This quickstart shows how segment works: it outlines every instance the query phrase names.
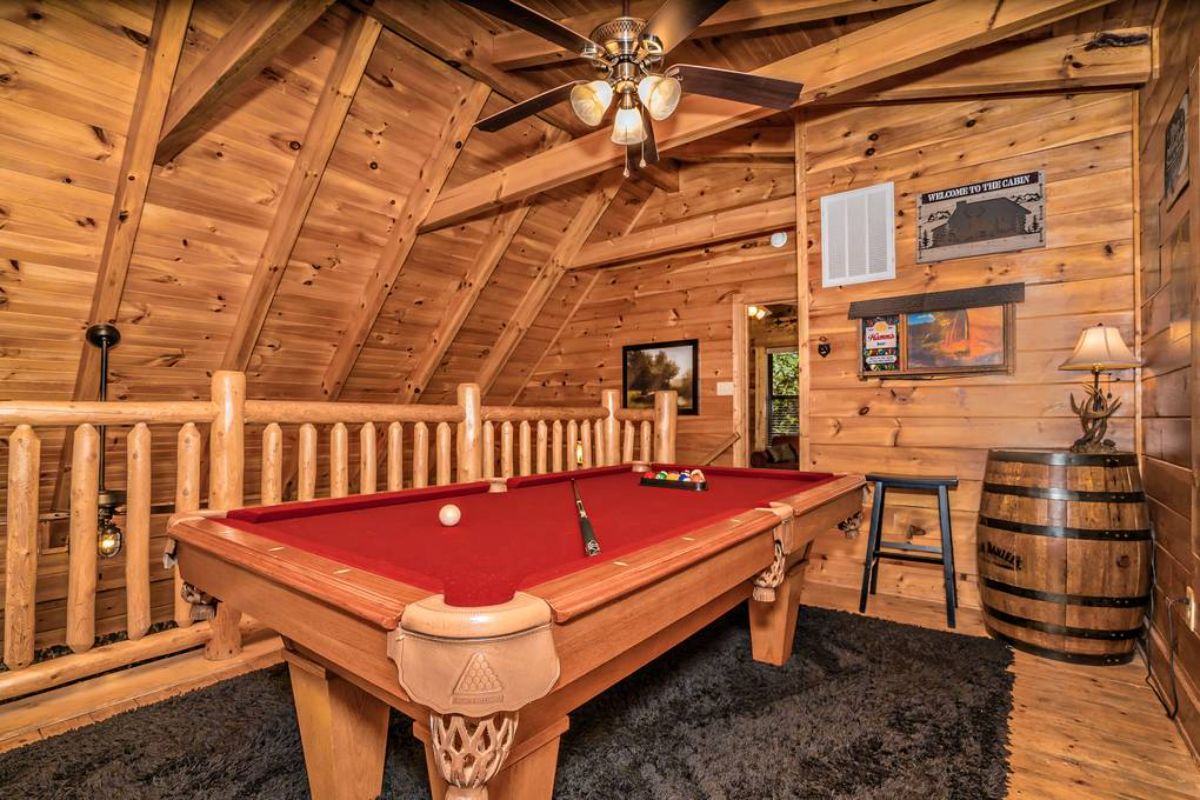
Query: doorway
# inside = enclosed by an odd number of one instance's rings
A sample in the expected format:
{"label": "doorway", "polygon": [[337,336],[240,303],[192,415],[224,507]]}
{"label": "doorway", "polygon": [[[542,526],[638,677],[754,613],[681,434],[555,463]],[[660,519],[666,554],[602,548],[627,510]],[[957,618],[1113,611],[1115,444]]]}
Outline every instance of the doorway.
{"label": "doorway", "polygon": [[751,302],[739,297],[734,304],[734,430],[738,435],[733,451],[735,465],[788,469],[797,469],[799,465],[798,449],[800,404],[798,372],[799,367],[797,306],[793,300]]}

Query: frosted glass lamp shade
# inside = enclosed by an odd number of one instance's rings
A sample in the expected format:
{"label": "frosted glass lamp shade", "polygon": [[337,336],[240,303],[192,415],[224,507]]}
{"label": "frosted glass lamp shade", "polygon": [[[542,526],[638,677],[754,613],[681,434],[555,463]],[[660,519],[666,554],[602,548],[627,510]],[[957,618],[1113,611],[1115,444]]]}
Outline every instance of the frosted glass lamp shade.
{"label": "frosted glass lamp shade", "polygon": [[581,121],[590,126],[595,126],[599,124],[613,99],[613,89],[605,80],[595,80],[587,83],[576,85],[571,91],[570,99],[572,108]]}
{"label": "frosted glass lamp shade", "polygon": [[1137,367],[1141,364],[1124,342],[1118,329],[1101,323],[1084,329],[1071,356],[1060,365],[1060,369],[1099,372]]}
{"label": "frosted glass lamp shade", "polygon": [[611,140],[618,145],[631,145],[640,143],[646,138],[646,134],[640,108],[635,107],[630,108],[619,108],[616,114]]}
{"label": "frosted glass lamp shade", "polygon": [[638,97],[652,118],[659,121],[667,119],[676,109],[681,97],[681,86],[679,81],[673,77],[658,75],[647,75],[641,79],[638,85]]}

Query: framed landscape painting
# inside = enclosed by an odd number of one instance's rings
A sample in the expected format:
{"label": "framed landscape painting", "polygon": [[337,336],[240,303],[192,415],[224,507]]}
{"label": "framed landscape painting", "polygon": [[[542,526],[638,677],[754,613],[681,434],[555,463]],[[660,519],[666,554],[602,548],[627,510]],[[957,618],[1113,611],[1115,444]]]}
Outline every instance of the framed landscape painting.
{"label": "framed landscape painting", "polygon": [[678,413],[682,415],[698,415],[698,339],[674,341],[623,346],[622,393],[624,407],[632,409],[646,409],[654,407],[654,391],[673,390],[678,393]]}

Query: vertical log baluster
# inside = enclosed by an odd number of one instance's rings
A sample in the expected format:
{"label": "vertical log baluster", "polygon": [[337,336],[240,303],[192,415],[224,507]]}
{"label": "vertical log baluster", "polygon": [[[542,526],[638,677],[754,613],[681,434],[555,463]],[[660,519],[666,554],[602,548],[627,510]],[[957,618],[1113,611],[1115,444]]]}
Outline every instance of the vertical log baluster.
{"label": "vertical log baluster", "polygon": [[316,494],[317,460],[318,439],[316,427],[310,423],[303,423],[299,430],[298,447],[299,451],[298,466],[298,481],[297,500],[306,501],[314,499]]}
{"label": "vertical log baluster", "polygon": [[269,423],[263,431],[262,448],[261,501],[263,505],[273,505],[282,502],[283,437],[281,426],[276,423]]}
{"label": "vertical log baluster", "polygon": [[632,421],[626,420],[623,427],[623,437],[622,460],[625,464],[634,461],[635,434],[635,429]]}
{"label": "vertical log baluster", "polygon": [[640,424],[640,438],[639,459],[651,464],[654,460],[654,455],[652,451],[652,439],[653,437],[652,424],[649,420],[643,420]]}
{"label": "vertical log baluster", "polygon": [[604,448],[603,449],[603,464],[608,465],[614,465],[620,463],[620,423],[616,415],[620,407],[620,389],[604,389],[601,394],[602,405],[606,411],[606,415],[602,422]]}
{"label": "vertical log baluster", "polygon": [[589,420],[583,420],[580,424],[580,437],[582,445],[582,467],[586,469],[593,467],[593,444],[592,440],[593,426]]}
{"label": "vertical log baluster", "polygon": [[488,421],[483,424],[482,445],[482,477],[486,480],[491,479],[495,477],[495,427],[493,421]]}
{"label": "vertical log baluster", "polygon": [[514,437],[513,426],[510,421],[504,421],[501,427],[501,476],[506,479],[514,476],[514,455],[513,451],[514,447]]}
{"label": "vertical log baluster", "polygon": [[[203,447],[203,441],[199,430],[194,423],[189,422],[182,426],[177,437],[177,469],[175,499],[175,513],[194,512],[200,508],[201,478],[201,459]],[[190,612],[191,604],[182,597],[182,581],[177,566],[175,570],[174,618],[177,625],[181,627],[187,627],[193,624]]]}
{"label": "vertical log baluster", "polygon": [[458,440],[457,445],[458,468],[458,482],[470,482],[479,480],[481,473],[481,427],[482,419],[481,392],[478,383],[459,384],[457,391],[457,400],[464,413],[464,419],[457,427]]}
{"label": "vertical log baluster", "polygon": [[152,441],[150,429],[145,423],[137,423],[127,436],[127,509],[124,535],[125,583],[127,610],[127,635],[130,640],[140,639],[148,632],[151,622],[150,577],[150,527],[152,464]]}
{"label": "vertical log baluster", "polygon": [[19,425],[10,436],[7,497],[7,534],[5,559],[4,662],[12,671],[32,664],[35,646],[36,622],[36,591],[38,544],[37,537],[39,493],[40,441],[35,431],[28,425]]}
{"label": "vertical log baluster", "polygon": [[563,426],[561,420],[554,420],[552,428],[552,440],[551,449],[552,453],[551,464],[552,471],[557,472],[563,471]]}
{"label": "vertical log baluster", "polygon": [[597,419],[593,423],[594,432],[593,449],[593,467],[605,466],[609,464],[608,460],[607,435],[602,420]]}
{"label": "vertical log baluster", "polygon": [[436,447],[436,484],[440,486],[449,485],[452,481],[452,430],[449,422],[441,422],[437,424],[435,441]]}
{"label": "vertical log baluster", "polygon": [[655,454],[653,460],[659,463],[674,463],[676,456],[677,394],[674,390],[654,392],[655,436]]}
{"label": "vertical log baluster", "polygon": [[532,471],[532,428],[528,420],[521,420],[519,427],[519,474],[523,476],[531,475]]}
{"label": "vertical log baluster", "polygon": [[361,426],[359,434],[359,458],[360,494],[374,494],[377,490],[377,467],[376,432],[375,425],[368,421]]}
{"label": "vertical log baluster", "polygon": [[346,497],[349,493],[349,449],[348,430],[344,423],[338,422],[333,425],[330,432],[330,496],[336,498]]}
{"label": "vertical log baluster", "polygon": [[389,491],[397,491],[403,489],[404,478],[403,457],[403,424],[397,421],[389,423],[388,431],[387,460],[388,458],[387,485]]}
{"label": "vertical log baluster", "polygon": [[548,441],[548,428],[547,423],[543,420],[537,421],[536,442],[536,472],[539,474],[545,474],[548,469],[548,455],[547,451]]}
{"label": "vertical log baluster", "polygon": [[428,486],[429,472],[429,437],[428,426],[423,422],[418,422],[414,424],[413,435],[413,446],[412,463],[413,475],[412,484],[414,488],[420,488]]}
{"label": "vertical log baluster", "polygon": [[567,426],[567,443],[565,456],[566,458],[568,471],[573,471],[578,469],[581,463],[581,456],[576,454],[580,451],[579,428],[576,420],[569,420]]}
{"label": "vertical log baluster", "polygon": [[75,652],[85,652],[93,646],[95,635],[95,599],[97,580],[98,465],[100,442],[96,428],[88,423],[76,428],[73,443],[71,486],[67,616],[66,625],[66,643]]}

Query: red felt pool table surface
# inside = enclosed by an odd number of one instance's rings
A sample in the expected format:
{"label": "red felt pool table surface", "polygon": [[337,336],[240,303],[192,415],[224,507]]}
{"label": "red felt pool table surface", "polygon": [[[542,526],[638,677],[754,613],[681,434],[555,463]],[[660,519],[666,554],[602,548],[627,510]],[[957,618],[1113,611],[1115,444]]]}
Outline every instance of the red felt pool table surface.
{"label": "red felt pool table surface", "polygon": [[[507,492],[489,493],[485,482],[230,511],[226,522],[230,526],[370,572],[446,595],[447,603],[463,606],[483,606],[508,601],[514,592],[571,573],[833,480],[831,474],[713,467],[704,469],[710,490],[703,492],[639,486],[640,475],[625,465],[509,480]],[[601,556],[585,556],[570,480],[574,477],[602,548]],[[458,505],[463,515],[459,524],[448,528],[438,522],[438,511],[446,503]]]}

